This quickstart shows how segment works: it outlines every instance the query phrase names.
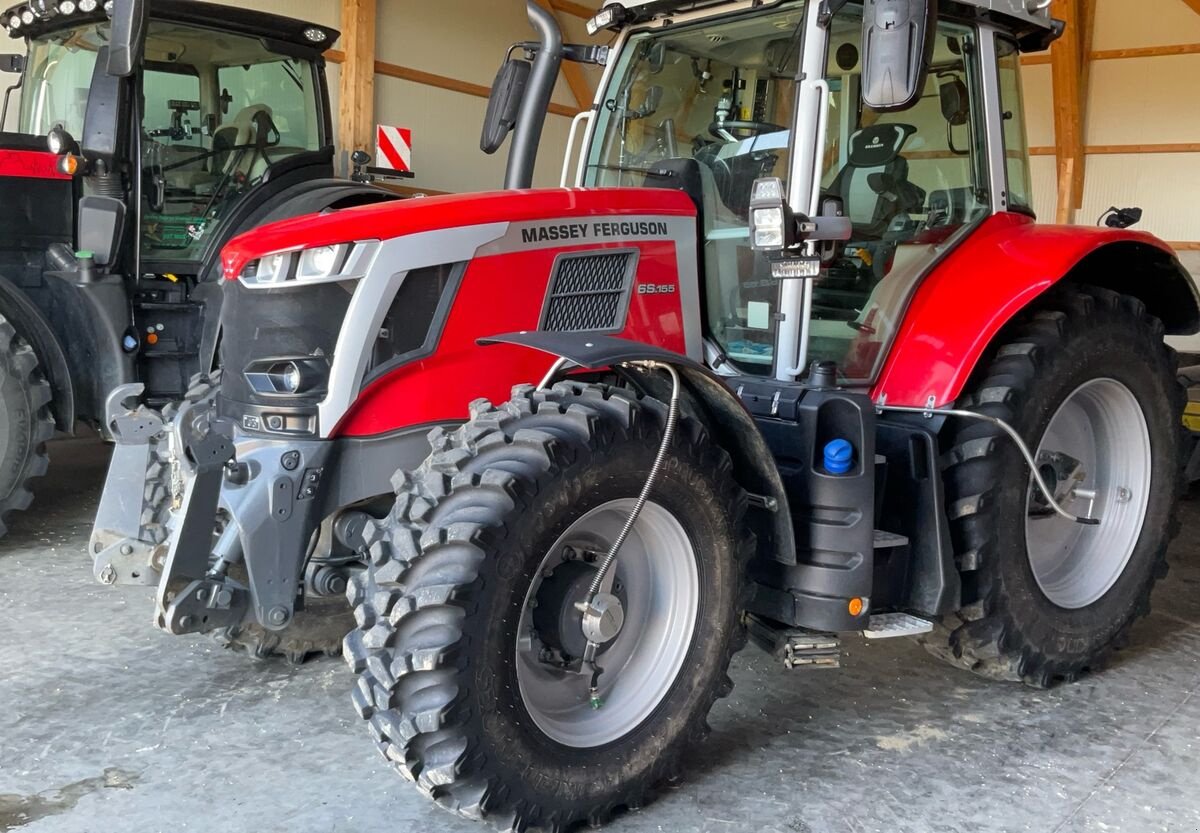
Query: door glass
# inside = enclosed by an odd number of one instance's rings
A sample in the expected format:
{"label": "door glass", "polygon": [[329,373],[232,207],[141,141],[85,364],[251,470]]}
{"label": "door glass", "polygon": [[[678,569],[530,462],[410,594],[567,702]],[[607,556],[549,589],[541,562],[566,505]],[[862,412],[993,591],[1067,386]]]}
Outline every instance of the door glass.
{"label": "door glass", "polygon": [[853,237],[824,269],[815,284],[809,359],[835,361],[848,382],[873,380],[918,280],[950,239],[990,213],[989,182],[976,41],[973,29],[944,21],[938,24],[932,67],[922,98],[910,110],[882,114],[861,105],[861,5],[840,12],[833,21],[828,76],[832,90],[821,182],[824,196],[840,199],[853,225]]}
{"label": "door glass", "polygon": [[319,149],[323,137],[314,67],[309,63],[272,52],[264,40],[227,34],[215,37],[212,31],[159,21],[151,23],[146,49],[146,67],[143,77],[142,161],[143,167],[142,260],[175,262],[199,260],[238,198],[261,182],[271,166],[297,153]]}
{"label": "door glass", "polygon": [[[687,188],[700,208],[703,237],[708,333],[745,373],[770,373],[776,321],[769,312],[777,306],[778,284],[770,280],[768,264],[749,247],[748,204],[753,180],[767,175],[786,179],[805,4],[792,2],[771,13],[722,17],[714,21],[633,34],[614,73],[600,113],[585,183],[592,186],[651,185]],[[668,166],[676,174],[669,178],[647,177],[648,172]]]}
{"label": "door glass", "polygon": [[98,49],[107,43],[109,24],[103,23],[51,34],[30,42],[28,52],[28,66],[20,109],[19,132],[32,135],[45,135],[56,125],[61,126],[76,139],[82,138],[84,117]]}
{"label": "door glass", "polygon": [[1011,208],[1032,212],[1032,179],[1029,164],[1029,150],[1024,113],[1023,95],[1020,70],[1020,55],[1016,43],[999,37],[996,42],[999,61],[999,85],[1004,131],[1004,139],[1008,185],[1008,203]]}

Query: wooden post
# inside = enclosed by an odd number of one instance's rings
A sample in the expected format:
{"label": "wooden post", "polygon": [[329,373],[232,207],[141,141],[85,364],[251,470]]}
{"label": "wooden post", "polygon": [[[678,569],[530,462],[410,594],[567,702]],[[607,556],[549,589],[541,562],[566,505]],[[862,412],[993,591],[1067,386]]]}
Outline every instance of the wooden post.
{"label": "wooden post", "polygon": [[1200,0],[1183,0],[1190,8],[1198,14],[1200,14]]}
{"label": "wooden post", "polygon": [[343,174],[349,171],[349,156],[353,151],[361,149],[373,154],[374,146],[374,106],[377,0],[341,0],[341,41],[345,58],[341,64],[338,128],[338,164]]}
{"label": "wooden post", "polygon": [[1081,143],[1085,145],[1085,149],[1075,170],[1075,209],[1082,209],[1085,185],[1086,162],[1086,124],[1085,120],[1090,94],[1090,77],[1095,28],[1095,16],[1097,0],[1080,0],[1079,7],[1080,47],[1080,91]]}
{"label": "wooden post", "polygon": [[1071,222],[1075,209],[1080,203],[1084,178],[1083,102],[1081,92],[1081,75],[1082,57],[1080,14],[1080,0],[1053,0],[1052,15],[1066,23],[1065,33],[1052,47],[1051,56],[1053,91],[1054,98],[1059,191],[1057,216],[1060,223]]}

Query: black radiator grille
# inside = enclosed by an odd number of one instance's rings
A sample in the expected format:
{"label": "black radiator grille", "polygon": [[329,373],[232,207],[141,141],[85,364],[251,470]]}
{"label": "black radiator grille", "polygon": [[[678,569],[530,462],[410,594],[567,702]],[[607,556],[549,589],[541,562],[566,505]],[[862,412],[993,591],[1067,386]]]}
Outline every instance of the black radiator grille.
{"label": "black radiator grille", "polygon": [[556,263],[540,327],[544,331],[564,332],[577,331],[618,331],[623,328],[634,271],[636,253],[631,251],[609,253],[591,253],[561,256]]}

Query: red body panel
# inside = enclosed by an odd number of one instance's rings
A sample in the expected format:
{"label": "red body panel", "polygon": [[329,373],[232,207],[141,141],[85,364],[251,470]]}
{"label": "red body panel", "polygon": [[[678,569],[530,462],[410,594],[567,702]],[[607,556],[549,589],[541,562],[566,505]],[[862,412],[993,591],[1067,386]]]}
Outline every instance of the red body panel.
{"label": "red body panel", "polygon": [[[466,419],[470,402],[482,397],[498,403],[509,400],[512,385],[539,381],[555,358],[526,348],[507,345],[480,347],[476,342],[480,337],[537,328],[555,257],[563,252],[630,247],[625,244],[540,249],[478,258],[469,264],[436,351],[429,357],[406,365],[369,384],[336,430],[334,436],[369,436],[420,424]],[[620,336],[644,340],[681,353],[686,352],[680,294],[642,294],[632,293],[626,325]],[[635,284],[674,284],[694,277],[678,275],[675,242],[638,243],[640,254]]]}
{"label": "red body panel", "polygon": [[696,208],[682,192],[663,189],[555,189],[547,190],[505,191],[406,200],[347,209],[326,215],[311,215],[272,224],[237,237],[223,249],[224,277],[235,279],[248,261],[273,253],[310,247],[373,239],[385,240],[408,234],[484,224],[578,217],[647,214],[667,216],[696,216]]}
{"label": "red body panel", "polygon": [[1133,242],[1172,252],[1163,242],[1146,233],[1085,227],[1040,225],[1022,214],[1000,214],[990,218],[926,277],[913,297],[871,397],[886,396],[889,405],[926,407],[931,396],[939,407],[957,400],[987,345],[1014,315],[1066,275],[1083,258],[1106,245],[1118,242]]}
{"label": "red body panel", "polygon": [[0,150],[0,177],[12,177],[45,179],[70,180],[71,177],[58,171],[57,165],[59,157],[49,152],[18,150]]}

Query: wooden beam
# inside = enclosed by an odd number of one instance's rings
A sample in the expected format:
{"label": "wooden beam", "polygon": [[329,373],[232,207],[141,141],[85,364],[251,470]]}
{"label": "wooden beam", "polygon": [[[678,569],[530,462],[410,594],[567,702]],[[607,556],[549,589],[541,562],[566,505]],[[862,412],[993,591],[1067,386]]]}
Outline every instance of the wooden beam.
{"label": "wooden beam", "polygon": [[[1086,117],[1087,106],[1090,99],[1091,53],[1094,40],[1096,0],[1079,0],[1079,17],[1080,39],[1079,62],[1079,89],[1081,119]],[[1076,209],[1082,208],[1085,186],[1086,154],[1075,168],[1075,179]],[[1084,124],[1081,130],[1086,130],[1086,124]]]}
{"label": "wooden beam", "polygon": [[[1200,153],[1200,143],[1160,143],[1156,144],[1096,145],[1088,145],[1083,148],[1084,155],[1130,155],[1153,154],[1177,154]],[[1052,146],[1038,146],[1030,148],[1030,156],[1057,156],[1057,148]]]}
{"label": "wooden beam", "polygon": [[[341,65],[338,131],[338,148],[348,161],[349,154],[360,149],[373,154],[374,144],[374,101],[377,0],[341,0],[341,41],[345,48]],[[341,166],[348,169],[348,163],[342,160]]]}
{"label": "wooden beam", "polygon": [[[489,98],[491,91],[490,87],[382,61],[374,61],[374,74],[398,79],[481,98]],[[552,103],[549,108],[550,113],[570,118],[578,114],[579,110],[568,106]],[[346,61],[345,53],[340,50],[326,50],[325,57],[329,62],[340,64]]]}
{"label": "wooden beam", "polygon": [[[1089,56],[1090,61],[1150,58],[1200,54],[1200,43],[1185,43],[1181,44],[1090,51]],[[1022,56],[1021,61],[1023,66],[1049,65],[1051,62],[1050,53],[1039,53]]]}
{"label": "wooden beam", "polygon": [[550,0],[552,6],[555,10],[564,12],[572,15],[584,20],[588,20],[596,14],[598,6],[589,6],[569,0]]}
{"label": "wooden beam", "polygon": [[1065,33],[1051,48],[1051,61],[1059,187],[1057,216],[1060,223],[1069,223],[1082,198],[1082,188],[1078,187],[1084,176],[1078,171],[1085,163],[1083,147],[1083,103],[1080,84],[1081,49],[1080,12],[1080,0],[1053,0],[1052,15],[1066,23]]}
{"label": "wooden beam", "polygon": [[[564,60],[561,65],[561,72],[569,87],[577,105],[580,110],[585,110],[591,107],[594,95],[587,77],[582,67],[576,62]],[[535,0],[540,6],[558,18],[556,0]]]}

